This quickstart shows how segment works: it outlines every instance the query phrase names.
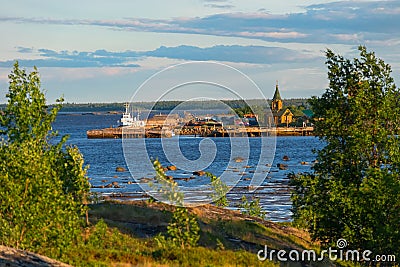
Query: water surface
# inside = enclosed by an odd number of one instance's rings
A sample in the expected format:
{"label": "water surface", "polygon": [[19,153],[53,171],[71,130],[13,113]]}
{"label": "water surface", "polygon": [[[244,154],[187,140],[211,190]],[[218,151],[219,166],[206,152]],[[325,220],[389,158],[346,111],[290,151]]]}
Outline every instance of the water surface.
{"label": "water surface", "polygon": [[[233,180],[239,180],[238,184],[231,191],[228,195],[233,209],[244,193],[249,199],[253,194],[249,193],[248,187],[252,176],[256,172],[265,176],[262,185],[255,191],[254,195],[260,198],[260,202],[267,214],[268,219],[275,221],[289,221],[291,214],[290,190],[288,186],[287,174],[291,172],[297,173],[311,171],[312,162],[316,159],[311,150],[321,148],[323,143],[314,137],[307,136],[305,137],[276,137],[276,147],[275,156],[272,163],[269,159],[259,158],[257,150],[260,146],[261,138],[249,138],[250,153],[248,162],[238,163],[229,160],[231,145],[228,138],[211,138],[207,142],[213,142],[217,150],[216,156],[206,170],[218,176],[224,172],[228,173]],[[135,181],[129,171],[123,172],[117,172],[116,167],[120,166],[128,169],[124,155],[122,139],[87,139],[86,130],[104,128],[116,125],[121,115],[64,114],[60,113],[54,125],[54,129],[59,131],[60,135],[69,134],[68,144],[77,145],[84,157],[85,163],[89,166],[88,173],[91,184],[95,187],[103,186],[112,182],[118,182],[121,188],[93,188],[92,191],[110,195],[122,194],[140,198],[145,193]],[[201,156],[199,145],[205,138],[183,137],[172,137],[179,138],[179,147],[182,155],[191,160],[196,160]],[[168,158],[162,152],[162,144],[160,139],[145,139],[146,151],[151,157],[159,159],[164,166],[169,165]],[[203,176],[188,180],[177,180],[182,187],[202,188],[208,183],[209,179]],[[194,176],[186,170],[179,170],[174,172],[170,171],[166,174],[181,178],[188,178]],[[288,170],[280,170],[276,167],[278,163],[288,164]],[[283,156],[288,156],[290,161],[283,161]],[[267,164],[273,166],[268,168]]]}

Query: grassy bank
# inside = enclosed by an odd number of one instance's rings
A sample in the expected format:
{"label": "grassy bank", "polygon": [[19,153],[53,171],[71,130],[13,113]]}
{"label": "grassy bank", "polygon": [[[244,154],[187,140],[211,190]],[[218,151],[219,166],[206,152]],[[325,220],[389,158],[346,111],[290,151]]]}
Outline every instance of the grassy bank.
{"label": "grassy bank", "polygon": [[[62,256],[61,260],[76,266],[280,266],[277,261],[259,261],[256,253],[266,245],[271,249],[295,249],[299,251],[306,249],[318,249],[317,245],[311,242],[307,233],[284,224],[273,223],[254,217],[247,216],[235,211],[224,209],[209,205],[188,209],[191,214],[196,215],[200,228],[201,236],[197,247],[181,249],[158,241],[156,236],[165,232],[172,215],[172,207],[159,203],[150,203],[142,201],[125,203],[111,202],[90,205],[90,219],[92,226],[85,231],[80,242]],[[301,266],[300,263],[292,263],[286,266]],[[319,266],[327,266],[325,262]]]}

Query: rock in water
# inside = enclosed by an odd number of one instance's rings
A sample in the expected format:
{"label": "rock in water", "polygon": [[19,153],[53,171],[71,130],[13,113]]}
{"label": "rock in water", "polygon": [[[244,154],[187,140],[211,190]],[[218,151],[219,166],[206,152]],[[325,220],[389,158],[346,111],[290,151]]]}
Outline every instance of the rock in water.
{"label": "rock in water", "polygon": [[287,170],[288,169],[288,165],[286,164],[278,163],[277,166],[280,170]]}
{"label": "rock in water", "polygon": [[116,167],[116,172],[124,172],[127,170],[123,167],[120,166]]}
{"label": "rock in water", "polygon": [[200,176],[206,175],[205,174],[205,172],[203,171],[197,171],[193,172],[193,175]]}
{"label": "rock in water", "polygon": [[177,167],[173,165],[170,166],[169,167],[168,165],[167,170],[172,171],[176,171],[177,169]]}
{"label": "rock in water", "polygon": [[245,159],[241,157],[237,157],[233,159],[235,160],[234,161],[238,163],[241,162],[245,161],[243,160]]}

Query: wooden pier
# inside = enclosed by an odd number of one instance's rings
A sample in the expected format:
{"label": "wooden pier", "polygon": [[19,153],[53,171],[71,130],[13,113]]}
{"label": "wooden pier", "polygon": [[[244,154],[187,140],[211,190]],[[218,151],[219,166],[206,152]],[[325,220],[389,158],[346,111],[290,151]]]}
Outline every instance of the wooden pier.
{"label": "wooden pier", "polygon": [[275,135],[278,136],[310,136],[314,135],[313,130],[314,132],[314,127],[278,127],[276,128],[275,129]]}
{"label": "wooden pier", "polygon": [[121,138],[149,138],[172,137],[172,131],[164,129],[159,128],[155,128],[133,127],[119,127],[115,128],[96,129],[87,131],[87,138],[91,139],[116,138],[114,139]]}
{"label": "wooden pier", "polygon": [[[206,137],[252,137],[275,136],[306,136],[313,135],[313,127],[276,127],[278,128],[270,127],[245,127],[229,128],[217,127],[219,128],[205,129],[205,128],[189,131],[186,129],[183,130],[183,133],[190,132],[195,133],[195,135]],[[181,132],[177,134],[182,134],[182,131]]]}
{"label": "wooden pier", "polygon": [[87,137],[91,139],[98,138],[158,138],[162,137],[165,138],[172,137],[173,133],[177,135],[189,135],[205,137],[251,137],[274,136],[306,136],[313,135],[313,127],[279,127],[275,128],[261,127],[238,127],[234,128],[214,127],[185,127],[172,129],[154,128],[140,128],[122,127],[114,128],[96,129],[87,131]]}

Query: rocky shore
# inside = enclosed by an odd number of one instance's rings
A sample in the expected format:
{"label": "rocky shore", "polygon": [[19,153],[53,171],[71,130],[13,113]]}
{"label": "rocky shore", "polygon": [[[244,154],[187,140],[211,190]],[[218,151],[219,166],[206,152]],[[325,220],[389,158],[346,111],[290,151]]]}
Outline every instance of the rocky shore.
{"label": "rocky shore", "polygon": [[34,253],[18,249],[8,247],[0,245],[0,266],[15,267],[37,267],[44,266],[51,267],[49,266],[60,267],[72,267],[72,266],[41,255]]}

